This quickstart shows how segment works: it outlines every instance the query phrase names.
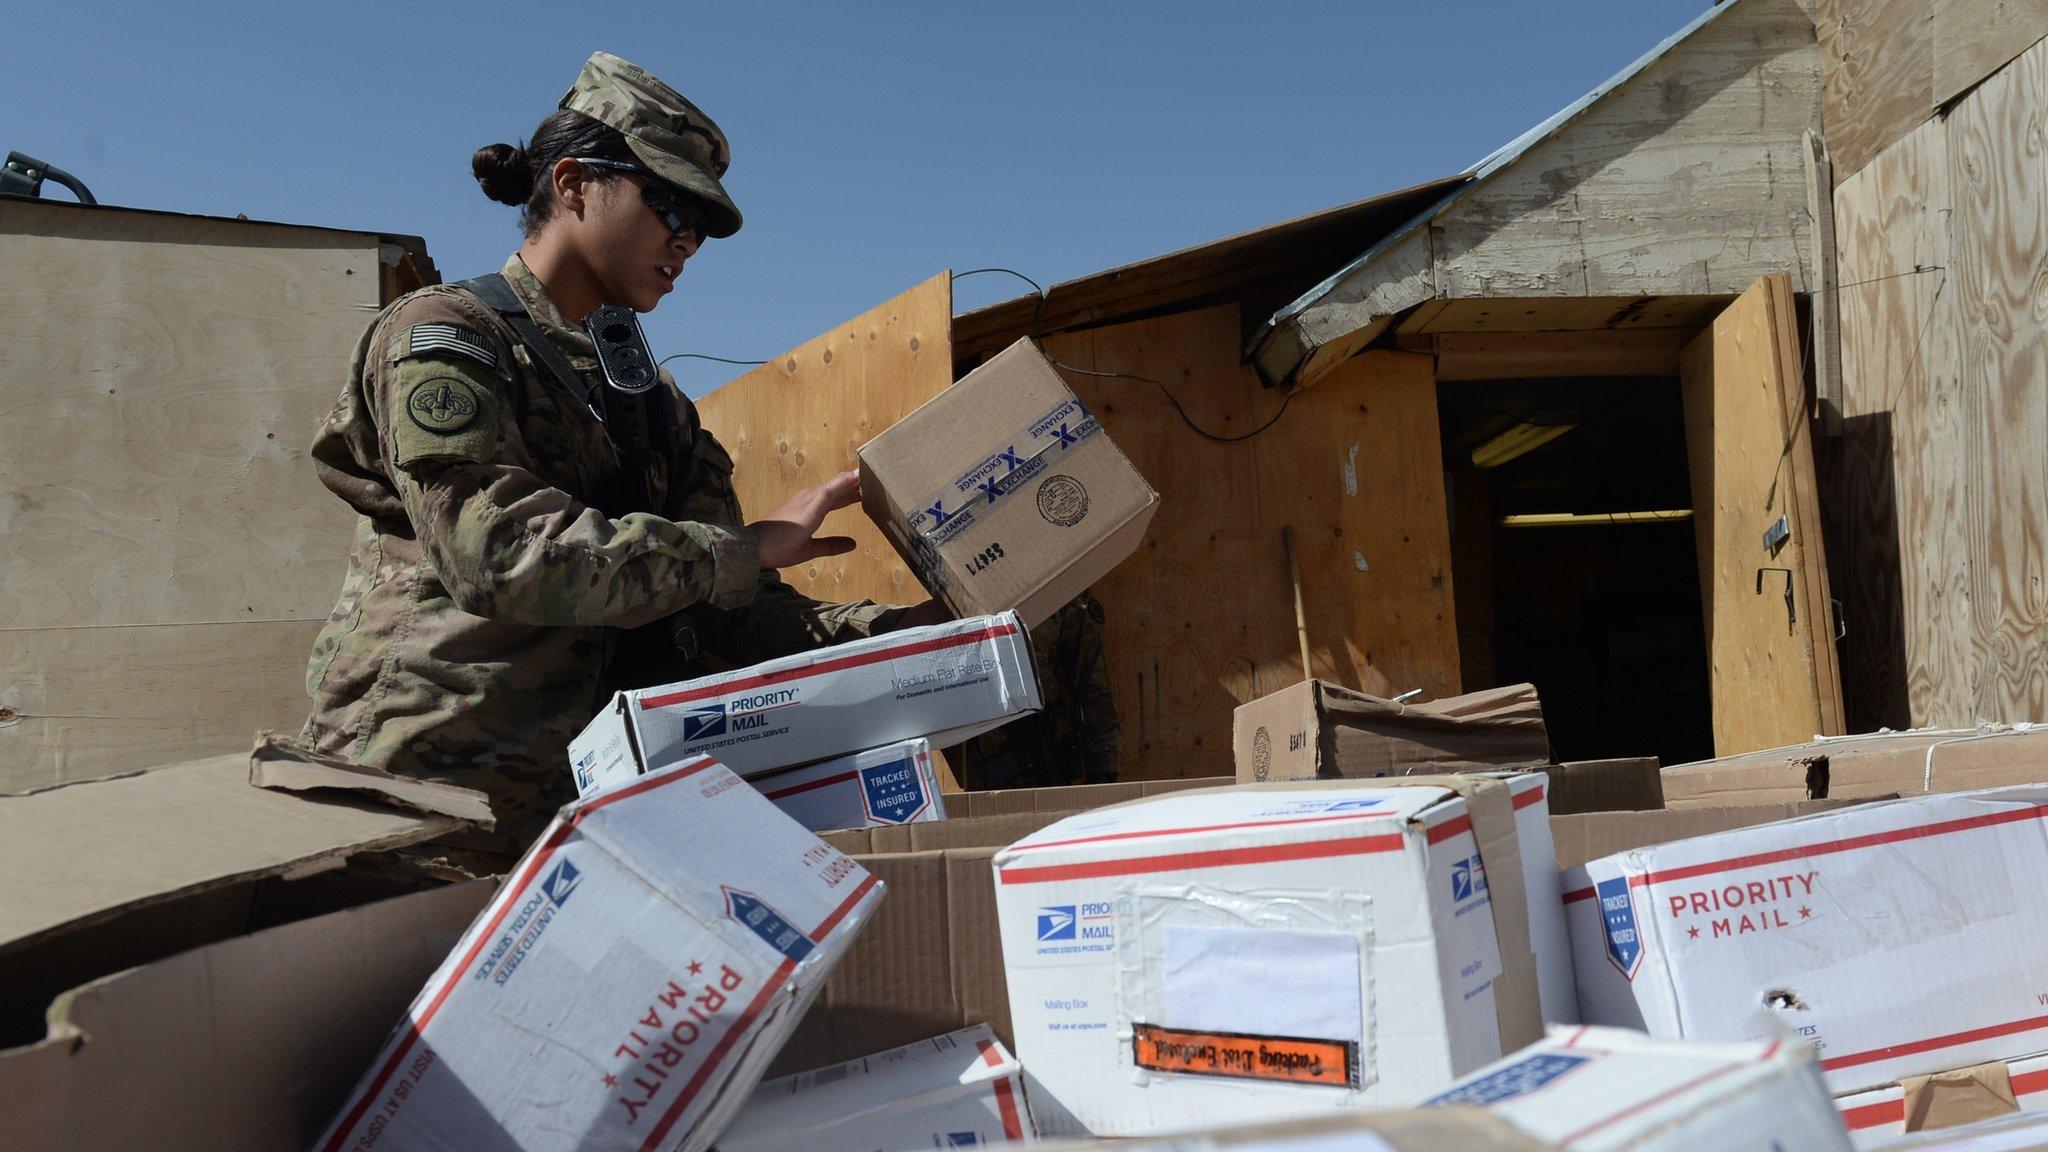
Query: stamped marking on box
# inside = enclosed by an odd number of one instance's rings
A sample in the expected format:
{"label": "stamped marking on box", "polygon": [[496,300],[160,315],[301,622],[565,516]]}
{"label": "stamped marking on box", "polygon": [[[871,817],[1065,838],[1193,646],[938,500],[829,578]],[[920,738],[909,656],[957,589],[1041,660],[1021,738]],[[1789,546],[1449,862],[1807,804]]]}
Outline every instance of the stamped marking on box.
{"label": "stamped marking on box", "polygon": [[1134,1026],[1133,1047],[1136,1066],[1156,1071],[1246,1080],[1348,1088],[1359,1088],[1358,1044],[1351,1042],[1305,1038],[1178,1030],[1140,1023]]}

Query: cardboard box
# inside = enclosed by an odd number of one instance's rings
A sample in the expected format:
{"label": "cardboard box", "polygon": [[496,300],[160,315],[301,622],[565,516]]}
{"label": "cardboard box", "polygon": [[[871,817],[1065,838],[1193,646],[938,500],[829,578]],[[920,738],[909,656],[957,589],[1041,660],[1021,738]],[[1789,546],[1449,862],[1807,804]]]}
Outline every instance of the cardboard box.
{"label": "cardboard box", "polygon": [[1558,867],[1563,872],[1619,852],[1847,808],[1862,802],[1842,800],[1667,810],[1582,813],[1551,817],[1550,825]]}
{"label": "cardboard box", "polygon": [[976,1146],[1030,1140],[1033,1135],[1019,1064],[983,1024],[878,1054],[764,1083],[718,1141],[719,1152],[785,1152],[796,1149],[910,1149]]}
{"label": "cardboard box", "polygon": [[581,795],[699,755],[715,755],[731,769],[747,777],[923,736],[936,747],[958,742],[1041,707],[1028,637],[1016,614],[971,618],[871,637],[676,684],[618,693],[570,744],[570,762]]}
{"label": "cardboard box", "polygon": [[1529,938],[1536,961],[1542,1020],[1547,1024],[1577,1024],[1580,1020],[1569,934],[1563,913],[1562,892],[1548,806],[1550,779],[1543,773],[1496,774],[1509,786],[1527,908]]}
{"label": "cardboard box", "polygon": [[[1777,1042],[1711,1046],[1657,1042],[1631,1032],[1605,1029],[1557,1029],[1545,1040],[1475,1072],[1417,1109],[1380,1111],[1205,1133],[1200,1140],[1136,1141],[1119,1145],[1128,1152],[1179,1152],[1191,1148],[1231,1149],[1235,1152],[1334,1152],[1338,1149],[1417,1152],[1713,1152],[1725,1149],[1771,1149],[1777,1152],[1848,1152],[1850,1145],[1819,1079],[1810,1050]],[[1093,1144],[1039,1145],[1041,1152],[1076,1152]]]}
{"label": "cardboard box", "polygon": [[1536,690],[1524,684],[1423,703],[1399,704],[1319,680],[1307,680],[1238,706],[1233,715],[1233,750],[1237,779],[1244,782],[1380,777],[1547,766],[1551,757]]}
{"label": "cardboard box", "polygon": [[1136,550],[1158,505],[1155,493],[1029,339],[1021,339],[891,426],[859,450],[863,504],[869,515],[930,592],[960,616],[1014,611],[1035,628]]}
{"label": "cardboard box", "polygon": [[1536,981],[1509,787],[1497,779],[1439,776],[1431,785],[1283,784],[1172,794],[1069,818],[995,854],[996,898],[1015,1037],[1042,1132],[1141,1135],[1413,1100],[1540,1034]]}
{"label": "cardboard box", "polygon": [[418,996],[318,1145],[323,1151],[386,1147],[706,1149],[738,1109],[883,895],[878,879],[786,817],[723,765],[705,756],[567,804]]}
{"label": "cardboard box", "polygon": [[294,919],[360,903],[376,894],[341,883],[334,870],[351,857],[365,858],[464,829],[465,821],[393,807],[385,797],[332,787],[312,797],[251,786],[249,754],[215,757],[0,799],[0,868],[16,879],[0,910],[0,1047],[36,1041],[45,1035],[44,1011],[59,994],[99,977],[247,933],[254,923],[277,923],[286,904]]}
{"label": "cardboard box", "polygon": [[1655,756],[1568,762],[1544,768],[1551,778],[1550,809],[1553,816],[1591,812],[1659,810],[1665,807],[1659,762]]}
{"label": "cardboard box", "polygon": [[[2048,1111],[2048,1055],[2036,1055],[2008,1062],[1998,1061],[1927,1076],[1912,1077],[1892,1085],[1839,1097],[1836,1103],[1858,1148],[1889,1147],[1905,1134],[1959,1127],[2014,1113]],[[2048,1143],[2048,1127],[2043,1127],[2041,1140]]]}
{"label": "cardboard box", "polygon": [[[389,1026],[491,896],[495,882],[475,881],[397,897],[219,941],[84,982],[48,1005],[47,1034],[0,1053],[0,1143],[11,1149],[80,1150],[146,1148],[156,1152],[216,1152],[221,1149],[304,1149],[313,1142],[381,1045]],[[244,893],[236,924],[247,924],[248,900]]]}
{"label": "cardboard box", "polygon": [[2048,948],[2048,836],[2048,786],[2019,787],[1876,803],[1620,853],[1566,873],[1565,896],[1578,970],[1581,1008],[1588,1022],[1643,1028],[1660,1037],[1716,1041],[1752,1038],[1779,1024],[1817,1045],[1830,1089],[1847,1093],[1957,1066],[2048,1049],[2047,990],[2037,960]]}
{"label": "cardboard box", "polygon": [[[1106,1147],[1122,1152],[1559,1152],[1521,1132],[1505,1121],[1477,1108],[1448,1108],[1408,1111],[1377,1111],[1227,1127],[1154,1139],[1061,1141],[1034,1145],[1041,1152],[1099,1152]],[[1002,1145],[993,1152],[1007,1152],[1011,1145]]]}
{"label": "cardboard box", "polygon": [[1635,1032],[1604,1028],[1557,1028],[1544,1040],[1468,1077],[1427,1102],[1429,1106],[1462,1105],[1482,1107],[1530,1135],[1559,1148],[1580,1150],[1627,1149],[1631,1152],[1693,1152],[1712,1149],[1767,1148],[1785,1152],[1846,1152],[1849,1143],[1827,1094],[1810,1047],[1778,1040],[1714,1045],[1659,1041]]}
{"label": "cardboard box", "polygon": [[1921,730],[1823,738],[1808,743],[1663,769],[1663,785],[1668,807],[1720,806],[1831,798],[1852,798],[1962,791],[2031,783],[2048,783],[2048,729],[2027,725],[2011,728]]}
{"label": "cardboard box", "polygon": [[1114,783],[972,791],[949,795],[948,810],[952,817],[974,817],[1031,812],[1070,812],[1096,808],[1146,797],[1199,788],[1227,786],[1237,782],[1233,776],[1206,777],[1118,782]]}
{"label": "cardboard box", "polygon": [[929,741],[918,738],[814,764],[751,777],[749,781],[776,806],[811,831],[820,832],[944,820],[948,814],[933,767]]}
{"label": "cardboard box", "polygon": [[1891,1152],[2048,1152],[2048,1113],[2022,1112],[1945,1129],[1924,1132],[1870,1145],[1884,1148]]}

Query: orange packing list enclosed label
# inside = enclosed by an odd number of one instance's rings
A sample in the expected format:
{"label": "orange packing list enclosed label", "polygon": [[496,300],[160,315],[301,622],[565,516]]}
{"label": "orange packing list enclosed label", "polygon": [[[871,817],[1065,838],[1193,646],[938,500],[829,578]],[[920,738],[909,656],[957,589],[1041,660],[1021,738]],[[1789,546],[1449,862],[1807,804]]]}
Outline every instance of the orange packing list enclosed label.
{"label": "orange packing list enclosed label", "polygon": [[1134,1029],[1134,1062],[1140,1067],[1156,1071],[1260,1081],[1354,1088],[1359,1087],[1358,1045],[1354,1042],[1169,1029],[1140,1022]]}

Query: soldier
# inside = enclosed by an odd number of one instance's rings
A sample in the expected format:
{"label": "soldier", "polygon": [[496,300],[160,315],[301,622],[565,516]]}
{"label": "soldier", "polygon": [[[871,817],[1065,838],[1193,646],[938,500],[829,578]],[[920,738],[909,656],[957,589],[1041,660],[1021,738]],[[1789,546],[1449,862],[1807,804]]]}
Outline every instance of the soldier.
{"label": "soldier", "polygon": [[1120,774],[1122,741],[1105,658],[1103,609],[1090,593],[1085,591],[1031,633],[1044,709],[965,742],[962,784],[973,789],[1032,787],[1114,782]]}
{"label": "soldier", "polygon": [[[414,291],[380,314],[358,345],[347,387],[319,432],[312,453],[322,482],[360,513],[342,593],[312,652],[307,680],[314,706],[299,739],[317,753],[489,792],[497,830],[457,835],[438,848],[443,858],[477,874],[506,870],[573,791],[565,746],[622,678],[648,683],[702,670],[705,655],[739,665],[946,616],[937,605],[823,604],[795,594],[774,571],[851,549],[850,538],[815,536],[824,515],[858,500],[856,472],[800,493],[765,518],[748,524],[733,493],[731,460],[664,372],[639,438],[627,434],[625,399],[607,389],[582,319],[606,303],[652,311],[706,239],[734,234],[742,218],[720,182],[729,162],[728,141],[711,119],[658,79],[623,59],[599,52],[525,146],[489,145],[472,158],[475,175],[491,199],[521,207],[525,241],[497,276]],[[631,673],[619,668],[626,647],[639,653]]]}

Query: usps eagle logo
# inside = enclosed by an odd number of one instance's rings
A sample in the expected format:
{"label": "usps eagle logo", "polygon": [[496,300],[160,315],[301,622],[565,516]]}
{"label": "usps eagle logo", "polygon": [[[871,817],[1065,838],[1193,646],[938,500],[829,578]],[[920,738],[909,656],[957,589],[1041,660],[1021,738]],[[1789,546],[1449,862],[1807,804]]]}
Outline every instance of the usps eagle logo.
{"label": "usps eagle logo", "polygon": [[1072,940],[1076,938],[1077,918],[1075,905],[1041,907],[1037,914],[1036,936],[1038,941]]}
{"label": "usps eagle logo", "polygon": [[727,714],[725,704],[691,710],[683,716],[683,740],[694,741],[724,735],[727,727]]}

